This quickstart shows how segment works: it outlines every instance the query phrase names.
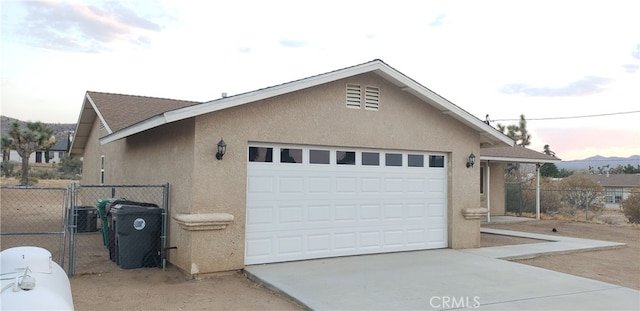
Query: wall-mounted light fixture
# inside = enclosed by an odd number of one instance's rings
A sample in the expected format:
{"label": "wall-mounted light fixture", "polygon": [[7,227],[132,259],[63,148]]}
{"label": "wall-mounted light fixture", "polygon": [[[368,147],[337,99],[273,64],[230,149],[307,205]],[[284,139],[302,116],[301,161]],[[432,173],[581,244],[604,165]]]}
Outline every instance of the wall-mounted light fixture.
{"label": "wall-mounted light fixture", "polygon": [[473,167],[475,163],[476,156],[472,153],[471,153],[468,158],[466,165],[467,168]]}
{"label": "wall-mounted light fixture", "polygon": [[216,160],[222,160],[223,157],[226,152],[226,144],[222,138],[221,139],[218,143],[217,146]]}

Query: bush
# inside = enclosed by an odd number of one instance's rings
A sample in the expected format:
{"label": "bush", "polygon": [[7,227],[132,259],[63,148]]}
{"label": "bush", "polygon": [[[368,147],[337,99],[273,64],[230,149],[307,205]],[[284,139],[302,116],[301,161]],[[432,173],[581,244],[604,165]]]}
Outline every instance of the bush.
{"label": "bush", "polygon": [[59,179],[60,175],[56,170],[52,169],[38,169],[33,172],[31,177],[33,177],[39,179]]}
{"label": "bush", "polygon": [[640,223],[640,194],[636,193],[624,199],[621,203],[624,214],[629,220],[632,223]]}
{"label": "bush", "polygon": [[6,177],[10,177],[15,175],[14,172],[15,166],[17,162],[11,161],[5,161],[7,162],[2,162],[2,175]]}

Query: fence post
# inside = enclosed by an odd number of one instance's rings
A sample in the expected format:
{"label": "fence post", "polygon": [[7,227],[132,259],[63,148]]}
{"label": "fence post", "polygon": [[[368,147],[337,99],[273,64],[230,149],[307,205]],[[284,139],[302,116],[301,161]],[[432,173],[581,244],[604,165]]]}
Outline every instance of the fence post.
{"label": "fence post", "polygon": [[588,197],[587,196],[586,204],[585,221],[588,222],[589,222],[588,214],[589,210],[589,201],[590,201]]}
{"label": "fence post", "polygon": [[69,209],[69,219],[67,219],[67,224],[71,219],[72,221],[70,225],[66,226],[65,230],[69,230],[69,257],[68,270],[67,272],[68,276],[73,276],[74,272],[75,265],[74,260],[75,262],[75,225],[77,224],[76,217],[76,210],[75,206],[76,204],[77,186],[75,182],[71,184],[70,202]]}

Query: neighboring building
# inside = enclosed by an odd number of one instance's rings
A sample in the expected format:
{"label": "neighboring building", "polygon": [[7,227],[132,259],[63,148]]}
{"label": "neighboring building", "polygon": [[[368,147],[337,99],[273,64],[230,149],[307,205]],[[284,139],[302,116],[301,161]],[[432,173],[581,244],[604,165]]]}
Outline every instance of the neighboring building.
{"label": "neighboring building", "polygon": [[[84,157],[82,184],[171,184],[170,200],[169,245],[178,248],[170,253],[169,261],[190,275],[237,269],[252,264],[363,254],[443,248],[471,248],[480,246],[480,219],[487,214],[479,195],[481,165],[468,165],[470,154],[481,154],[481,148],[514,145],[513,141],[489,125],[379,60],[255,91],[202,103],[87,91],[70,154]],[[217,145],[223,137],[227,152],[220,158]]]}
{"label": "neighboring building", "polygon": [[[69,147],[69,140],[66,135],[62,135],[57,137],[55,145],[47,150],[49,151],[41,150],[31,153],[29,159],[29,163],[46,163],[46,152],[50,153],[49,154],[49,163],[59,163],[62,158],[68,153]],[[22,161],[22,159],[16,150],[11,150],[9,154],[9,161],[20,162]]]}
{"label": "neighboring building", "polygon": [[584,176],[598,183],[604,188],[605,194],[604,200],[606,208],[621,208],[621,201],[625,199],[633,193],[640,193],[640,174],[584,174]]}

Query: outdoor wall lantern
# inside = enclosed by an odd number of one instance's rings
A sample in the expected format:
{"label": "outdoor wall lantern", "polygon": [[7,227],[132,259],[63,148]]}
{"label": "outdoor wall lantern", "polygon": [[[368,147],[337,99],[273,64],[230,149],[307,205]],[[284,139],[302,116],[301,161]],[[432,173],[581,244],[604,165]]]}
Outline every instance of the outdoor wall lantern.
{"label": "outdoor wall lantern", "polygon": [[468,158],[466,165],[467,168],[473,167],[475,163],[476,156],[472,153],[471,153]]}
{"label": "outdoor wall lantern", "polygon": [[226,144],[222,138],[221,139],[218,143],[217,146],[216,160],[222,160],[223,157],[226,152]]}

